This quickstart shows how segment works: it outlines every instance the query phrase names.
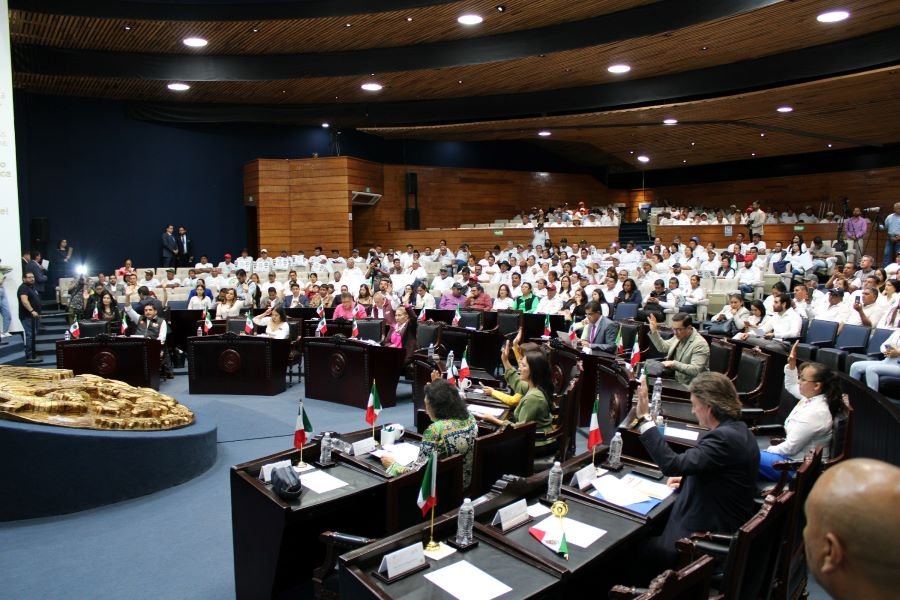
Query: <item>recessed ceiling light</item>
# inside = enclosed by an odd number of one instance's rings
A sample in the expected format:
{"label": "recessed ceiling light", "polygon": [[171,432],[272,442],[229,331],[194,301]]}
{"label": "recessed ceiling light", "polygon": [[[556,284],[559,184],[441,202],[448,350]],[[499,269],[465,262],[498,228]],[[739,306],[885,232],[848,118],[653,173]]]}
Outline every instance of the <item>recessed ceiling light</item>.
{"label": "recessed ceiling light", "polygon": [[126,25],[124,28],[125,31],[130,31],[131,29],[131,27]]}
{"label": "recessed ceiling light", "polygon": [[836,10],[822,13],[817,16],[817,21],[824,23],[833,23],[845,20],[850,16],[850,12],[843,10]]}
{"label": "recessed ceiling light", "polygon": [[615,64],[608,67],[608,72],[615,74],[623,74],[628,72],[632,69],[629,65],[625,64]]}
{"label": "recessed ceiling light", "polygon": [[198,37],[189,37],[184,39],[183,40],[183,44],[190,47],[203,47],[209,43],[206,39]]}
{"label": "recessed ceiling light", "polygon": [[174,82],[167,85],[167,89],[174,91],[186,91],[190,89],[190,86],[187,84],[179,82]]}
{"label": "recessed ceiling light", "polygon": [[704,46],[699,49],[702,51],[706,51],[708,50],[708,46]]}
{"label": "recessed ceiling light", "polygon": [[458,80],[458,84],[462,84],[463,82],[463,80]]}
{"label": "recessed ceiling light", "polygon": [[637,160],[642,163],[648,163],[650,160],[650,158],[644,155],[639,155],[638,157],[637,155]]}
{"label": "recessed ceiling light", "polygon": [[461,24],[469,26],[475,25],[479,24],[483,22],[483,18],[481,16],[474,14],[466,14],[458,17],[457,21]]}
{"label": "recessed ceiling light", "polygon": [[830,143],[828,144],[827,145],[828,148],[832,148],[832,144]]}
{"label": "recessed ceiling light", "polygon": [[494,8],[499,12],[504,12],[506,9],[505,5],[504,5],[500,4],[502,5],[498,5]]}
{"label": "recessed ceiling light", "polygon": [[633,155],[634,153],[633,149],[632,151],[629,151],[629,153]]}
{"label": "recessed ceiling light", "polygon": [[695,144],[694,142],[691,142],[691,145],[692,147],[696,145]]}
{"label": "recessed ceiling light", "polygon": [[368,91],[379,91],[383,89],[383,86],[380,84],[372,82],[368,83],[362,84],[361,89]]}
{"label": "recessed ceiling light", "polygon": [[754,157],[756,156],[756,153],[751,153],[751,156]]}
{"label": "recessed ceiling light", "polygon": [[545,130],[543,130],[538,132],[538,135],[542,137],[547,137],[552,135],[552,132]]}
{"label": "recessed ceiling light", "polygon": [[667,118],[663,120],[663,124],[668,125],[673,125],[678,123],[678,120],[674,118]]}
{"label": "recessed ceiling light", "polygon": [[760,133],[760,137],[765,137],[765,133]]}
{"label": "recessed ceiling light", "polygon": [[407,22],[411,22],[413,21],[413,17],[407,17],[406,20]]}
{"label": "recessed ceiling light", "polygon": [[259,31],[258,28],[253,28],[252,31],[253,33],[257,33]]}
{"label": "recessed ceiling light", "polygon": [[686,164],[687,162],[686,158],[685,160],[682,161],[682,163]]}
{"label": "recessed ceiling light", "polygon": [[781,106],[777,108],[777,112],[784,113],[789,113],[793,111],[793,108],[790,106]]}
{"label": "recessed ceiling light", "polygon": [[325,122],[320,125],[324,128],[329,128],[330,126],[330,124],[326,122]]}
{"label": "recessed ceiling light", "polygon": [[349,28],[350,27],[353,25],[350,23],[345,23],[345,27]]}

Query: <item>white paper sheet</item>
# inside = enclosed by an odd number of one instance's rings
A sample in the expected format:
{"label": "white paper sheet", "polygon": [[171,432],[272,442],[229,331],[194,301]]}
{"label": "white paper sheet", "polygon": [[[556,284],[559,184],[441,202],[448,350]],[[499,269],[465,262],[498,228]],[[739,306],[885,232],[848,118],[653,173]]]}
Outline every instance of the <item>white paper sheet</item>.
{"label": "white paper sheet", "polygon": [[[565,517],[562,524],[564,530],[567,542],[581,548],[587,548],[601,537],[607,533],[605,530]],[[547,532],[557,532],[559,529],[559,518],[551,515],[547,517],[534,527],[540,530]]]}
{"label": "white paper sheet", "polygon": [[696,441],[698,438],[700,432],[696,430],[691,430],[671,427],[667,426],[665,429],[665,436],[681,439]]}
{"label": "white paper sheet", "polygon": [[315,467],[314,465],[307,463],[302,467],[295,465],[293,467],[294,471],[298,473],[298,474],[313,470]]}
{"label": "white paper sheet", "polygon": [[603,497],[606,501],[619,506],[626,506],[650,500],[649,496],[638,491],[629,486],[613,475],[606,475],[593,481],[592,485]]}
{"label": "white paper sheet", "polygon": [[323,471],[317,470],[301,476],[301,484],[313,492],[320,494],[348,485],[347,483]]}
{"label": "white paper sheet", "polygon": [[406,442],[384,446],[380,454],[382,455],[386,454],[394,459],[398,463],[404,466],[410,465],[418,458],[419,450],[419,446]]}
{"label": "white paper sheet", "polygon": [[467,408],[469,412],[475,415],[490,415],[498,418],[505,412],[506,408],[496,407],[492,407],[475,404],[469,404]]}
{"label": "white paper sheet", "polygon": [[674,489],[663,483],[654,482],[643,477],[640,477],[633,474],[628,474],[621,478],[621,481],[633,489],[652,498],[663,500],[673,493]]}
{"label": "white paper sheet", "polygon": [[512,588],[485,572],[466,561],[461,561],[424,575],[427,579],[451,595],[461,600],[491,600],[512,590]]}
{"label": "white paper sheet", "polygon": [[431,552],[433,551],[424,550],[424,555],[428,558],[437,561],[447,557],[455,553],[456,549],[440,541],[438,550]]}

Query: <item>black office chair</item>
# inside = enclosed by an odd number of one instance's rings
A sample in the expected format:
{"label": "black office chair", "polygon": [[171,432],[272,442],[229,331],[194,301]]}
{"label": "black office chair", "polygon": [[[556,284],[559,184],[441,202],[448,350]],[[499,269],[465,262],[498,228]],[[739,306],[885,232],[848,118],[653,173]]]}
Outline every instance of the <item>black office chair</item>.
{"label": "black office chair", "polygon": [[837,371],[843,370],[846,357],[850,352],[863,352],[866,348],[871,331],[869,327],[861,325],[844,325],[837,337],[833,348],[819,348],[816,354],[816,361],[826,365],[829,369]]}
{"label": "black office chair", "polygon": [[442,324],[429,321],[418,323],[416,334],[418,348],[427,348],[432,345],[437,346],[439,345],[440,335]]}
{"label": "black office chair", "polygon": [[[79,338],[84,338],[95,337],[101,334],[105,334],[109,332],[109,322],[98,320],[83,320],[78,322],[79,334]],[[120,323],[116,323],[117,328]]]}
{"label": "black office chair", "polygon": [[381,342],[384,334],[384,319],[366,319],[364,320],[358,320],[357,324],[359,335],[359,339]]}
{"label": "black office chair", "polygon": [[875,329],[870,335],[864,352],[853,352],[848,354],[845,358],[843,367],[845,372],[849,373],[850,367],[856,362],[870,360],[880,360],[884,357],[881,351],[881,346],[889,338],[893,331],[889,329]]}
{"label": "black office chair", "polygon": [[482,311],[466,310],[460,310],[460,319],[458,327],[467,328],[481,329],[482,317]]}
{"label": "black office chair", "polygon": [[[246,332],[246,317],[241,318],[228,318],[226,325],[226,331],[229,333],[240,334]],[[255,323],[252,328],[255,330]]]}
{"label": "black office chair", "polygon": [[497,316],[498,333],[508,339],[513,339],[518,333],[522,325],[522,313],[519,311],[498,311]]}
{"label": "black office chair", "polygon": [[816,320],[812,320],[809,324],[806,334],[803,340],[797,347],[797,358],[802,361],[815,360],[816,354],[819,347],[831,347],[834,343],[839,323],[831,321]]}
{"label": "black office chair", "polygon": [[622,321],[628,319],[635,319],[637,315],[638,305],[633,303],[620,303],[615,306],[615,310],[613,320],[618,321]]}

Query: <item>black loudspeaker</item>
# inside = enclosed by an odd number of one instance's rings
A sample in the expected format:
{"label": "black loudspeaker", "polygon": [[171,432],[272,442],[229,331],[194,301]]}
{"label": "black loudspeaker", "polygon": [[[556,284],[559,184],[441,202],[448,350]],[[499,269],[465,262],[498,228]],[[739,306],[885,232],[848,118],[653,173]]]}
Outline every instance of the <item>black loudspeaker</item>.
{"label": "black loudspeaker", "polygon": [[404,215],[405,229],[408,230],[416,230],[420,229],[420,225],[419,212],[418,208],[407,208]]}
{"label": "black loudspeaker", "polygon": [[407,195],[417,195],[417,173],[412,172],[406,174],[406,181]]}
{"label": "black loudspeaker", "polygon": [[30,250],[38,250],[46,257],[49,242],[50,232],[49,220],[44,217],[38,217],[30,219]]}

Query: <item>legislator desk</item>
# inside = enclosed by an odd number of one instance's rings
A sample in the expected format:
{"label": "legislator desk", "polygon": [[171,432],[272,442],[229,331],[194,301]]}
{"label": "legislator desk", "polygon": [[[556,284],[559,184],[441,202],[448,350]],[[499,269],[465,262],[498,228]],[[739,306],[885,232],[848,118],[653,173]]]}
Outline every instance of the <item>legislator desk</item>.
{"label": "legislator desk", "polygon": [[[425,576],[451,565],[464,561],[497,579],[512,589],[501,596],[504,600],[546,598],[562,598],[562,590],[560,574],[526,554],[502,545],[477,527],[472,534],[478,545],[465,553],[457,552],[439,561],[425,558],[429,567],[389,584],[374,576],[384,555],[419,542],[427,543],[430,535],[430,523],[422,523],[366,547],[345,554],[340,557],[339,570],[340,598],[348,600],[395,598],[430,600],[438,598],[453,598]],[[456,533],[456,511],[434,518],[434,539],[439,542],[454,538]]]}
{"label": "legislator desk", "polygon": [[396,405],[396,391],[405,358],[404,349],[374,345],[351,338],[329,337],[303,338],[305,391],[306,397],[340,403],[364,409],[367,405],[373,379],[376,383],[382,407],[391,407]]}
{"label": "legislator desk", "polygon": [[599,396],[600,406],[599,426],[605,440],[611,439],[617,425],[628,411],[637,382],[633,373],[625,362],[608,353],[597,351],[587,353],[556,340],[550,340],[551,351],[550,356],[551,366],[558,367],[563,376],[570,374],[580,361],[583,369],[578,390],[578,426],[584,427],[589,425],[595,399]]}
{"label": "legislator desk", "polygon": [[[337,451],[332,453],[336,465],[324,472],[345,482],[345,486],[320,494],[306,488],[300,498],[290,502],[278,498],[258,476],[263,465],[284,460],[299,461],[299,450],[293,449],[231,467],[231,498],[236,590],[238,599],[296,597],[297,587],[307,581],[313,568],[318,567],[324,559],[324,549],[317,538],[321,532],[331,530],[369,537],[382,537],[424,521],[416,502],[423,475],[421,469],[390,478],[380,463],[369,457],[353,457]],[[448,512],[462,502],[462,456],[458,455],[438,461],[438,512]],[[320,436],[316,436],[303,450],[303,460],[309,464],[319,458]],[[334,436],[351,444],[373,434],[371,428]],[[381,436],[379,425],[375,430],[376,437]]]}
{"label": "legislator desk", "polygon": [[191,337],[187,338],[189,393],[200,394],[276,395],[286,389],[285,377],[290,349],[291,340],[239,335],[227,333],[223,335]]}
{"label": "legislator desk", "polygon": [[[436,370],[445,378],[448,364],[445,359],[436,354],[433,359],[428,359],[426,350],[417,350],[413,358],[413,387],[412,391],[413,401],[413,411],[424,410],[424,388],[431,380],[431,372]],[[493,371],[488,371],[469,361],[470,374],[469,378],[473,386],[486,385],[493,387],[500,387],[504,385],[497,377],[493,375]],[[462,354],[457,354],[454,358],[454,364],[459,370]]]}
{"label": "legislator desk", "polygon": [[[317,335],[317,329],[320,322],[320,318],[309,318],[302,321],[301,332],[301,338],[305,340],[308,339],[316,339],[319,337],[332,337],[337,335],[341,335],[348,338],[352,335],[352,321],[344,319],[326,319],[326,333],[322,336]],[[307,309],[299,309],[301,310],[309,310]],[[295,311],[298,309],[291,309]]]}
{"label": "legislator desk", "polygon": [[159,340],[135,336],[129,337],[102,334],[92,338],[61,340],[56,342],[56,361],[59,368],[71,369],[76,375],[91,374],[121,381],[137,387],[147,387],[159,390],[160,383],[161,345]]}

